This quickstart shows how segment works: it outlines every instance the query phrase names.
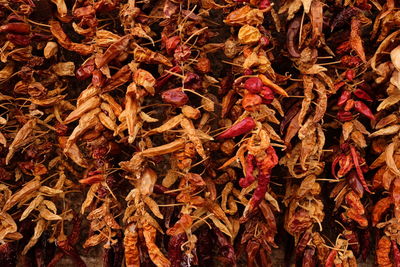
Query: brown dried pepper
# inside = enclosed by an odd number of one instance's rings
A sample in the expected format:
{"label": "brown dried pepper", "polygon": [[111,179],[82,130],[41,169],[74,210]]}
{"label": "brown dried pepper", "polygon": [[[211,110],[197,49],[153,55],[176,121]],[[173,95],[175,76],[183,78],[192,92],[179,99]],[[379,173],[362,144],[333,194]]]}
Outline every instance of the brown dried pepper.
{"label": "brown dried pepper", "polygon": [[393,201],[391,197],[385,197],[387,198],[383,198],[378,201],[373,208],[372,213],[372,225],[375,226],[380,220],[382,216],[390,207],[393,203]]}
{"label": "brown dried pepper", "polygon": [[389,238],[386,236],[382,236],[378,242],[376,252],[376,258],[377,264],[381,267],[389,267],[393,266],[393,265],[390,259],[391,242]]}

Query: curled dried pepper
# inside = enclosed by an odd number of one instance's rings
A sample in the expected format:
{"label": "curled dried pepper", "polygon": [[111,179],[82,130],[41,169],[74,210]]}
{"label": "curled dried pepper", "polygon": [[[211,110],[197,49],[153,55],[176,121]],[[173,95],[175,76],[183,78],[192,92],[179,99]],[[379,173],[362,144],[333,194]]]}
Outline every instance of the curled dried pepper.
{"label": "curled dried pepper", "polygon": [[217,140],[218,139],[232,138],[249,132],[253,129],[255,128],[256,124],[253,118],[249,117],[246,117],[246,118],[235,124],[233,126],[226,130],[224,132],[217,136]]}
{"label": "curled dried pepper", "polygon": [[295,43],[295,39],[299,32],[301,23],[301,17],[297,17],[291,21],[288,27],[286,39],[287,48],[290,55],[295,58],[299,58],[300,57],[300,53],[297,51]]}

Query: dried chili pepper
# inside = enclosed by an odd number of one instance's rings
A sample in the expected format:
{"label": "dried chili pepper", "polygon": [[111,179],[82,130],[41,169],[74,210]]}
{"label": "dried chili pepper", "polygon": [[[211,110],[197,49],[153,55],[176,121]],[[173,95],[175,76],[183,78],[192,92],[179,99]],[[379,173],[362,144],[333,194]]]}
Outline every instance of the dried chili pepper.
{"label": "dried chili pepper", "polygon": [[349,100],[351,96],[351,92],[347,90],[344,90],[339,98],[337,105],[338,107],[342,106]]}
{"label": "dried chili pepper", "polygon": [[354,95],[363,100],[371,102],[373,101],[371,97],[363,90],[358,88],[359,89],[356,89],[353,93]]}
{"label": "dried chili pepper", "polygon": [[286,39],[286,43],[288,50],[289,54],[293,57],[296,58],[300,57],[300,53],[297,51],[295,43],[295,39],[299,32],[301,23],[301,17],[297,17],[291,21],[288,27]]}
{"label": "dried chili pepper", "polygon": [[247,133],[253,129],[256,125],[254,119],[253,119],[250,117],[246,117],[246,118],[235,124],[228,129],[224,131],[224,132],[217,136],[217,139],[233,138],[234,137]]}

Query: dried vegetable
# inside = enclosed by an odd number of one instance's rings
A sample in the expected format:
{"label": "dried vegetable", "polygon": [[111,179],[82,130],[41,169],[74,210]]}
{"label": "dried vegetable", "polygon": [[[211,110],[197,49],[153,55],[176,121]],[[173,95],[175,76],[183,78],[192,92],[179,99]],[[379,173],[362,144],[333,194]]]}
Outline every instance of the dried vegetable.
{"label": "dried vegetable", "polygon": [[[11,0],[0,2],[0,219],[0,263],[4,266],[88,266],[90,256],[105,266],[270,266],[276,264],[303,266],[356,266],[362,262],[380,266],[400,266],[400,3],[393,0],[223,0],[180,1],[176,0]],[[284,253],[283,262],[277,262],[276,251]]]}

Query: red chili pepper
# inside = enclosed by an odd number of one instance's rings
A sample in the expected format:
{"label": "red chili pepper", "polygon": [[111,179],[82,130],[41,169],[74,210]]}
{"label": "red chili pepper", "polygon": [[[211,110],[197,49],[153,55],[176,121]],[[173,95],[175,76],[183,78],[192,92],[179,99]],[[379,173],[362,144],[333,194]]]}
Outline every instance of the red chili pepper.
{"label": "red chili pepper", "polygon": [[259,4],[258,8],[262,10],[262,9],[266,9],[266,8],[270,7],[271,4],[269,0],[261,0]]}
{"label": "red chili pepper", "polygon": [[261,47],[265,47],[269,45],[270,44],[270,40],[265,36],[262,36],[259,41],[259,45],[260,43]]}
{"label": "red chili pepper", "polygon": [[354,191],[361,197],[363,196],[364,190],[364,189],[360,181],[357,176],[357,173],[352,170],[347,177],[347,179],[348,183],[353,190]]}
{"label": "red chili pepper", "polygon": [[246,177],[240,179],[239,181],[239,185],[244,188],[247,187],[255,181],[255,177],[254,177],[253,173],[255,166],[254,167],[255,156],[251,154],[248,154],[246,158],[246,168],[245,166]]}
{"label": "red chili pepper", "polygon": [[352,116],[351,112],[345,111],[341,110],[343,111],[339,111],[337,115],[338,120],[341,120],[339,121],[344,122],[349,121],[353,119],[353,114]]}
{"label": "red chili pepper", "polygon": [[344,105],[347,101],[348,100],[349,100],[351,96],[351,92],[350,91],[344,90],[339,98],[337,105],[338,107],[339,105],[339,107]]}
{"label": "red chili pepper", "polygon": [[363,173],[359,164],[358,156],[356,150],[354,146],[350,146],[350,149],[356,171],[359,179],[362,185],[367,192],[372,193],[369,189],[367,184],[364,178]]}
{"label": "red chili pepper", "polygon": [[367,101],[372,102],[373,100],[364,90],[360,89],[356,89],[353,93],[354,95],[363,100]]}
{"label": "red chili pepper", "polygon": [[394,240],[392,240],[391,243],[392,243],[392,247],[394,263],[394,267],[400,267],[400,251],[398,247],[397,242]]}
{"label": "red chili pepper", "polygon": [[352,81],[355,77],[356,75],[354,70],[352,69],[348,69],[345,73],[345,77],[350,81]]}
{"label": "red chili pepper", "polygon": [[231,138],[250,132],[256,125],[255,121],[250,117],[246,117],[246,118],[239,122],[234,125],[230,128],[225,131],[218,136],[217,139]]}
{"label": "red chili pepper", "polygon": [[296,258],[298,258],[300,259],[302,255],[303,255],[309,241],[310,241],[311,237],[311,233],[312,232],[308,231],[306,232],[305,232],[299,241],[297,245],[295,250]]}
{"label": "red chili pepper", "polygon": [[334,260],[337,254],[337,250],[331,250],[331,251],[326,259],[325,263],[325,267],[333,267],[334,263]]}
{"label": "red chili pepper", "polygon": [[16,23],[11,23],[1,26],[0,27],[0,32],[5,32],[10,33],[8,32],[23,34],[29,34],[30,32],[30,25],[25,23],[19,22],[14,22]]}
{"label": "red chili pepper", "polygon": [[154,87],[157,89],[158,89],[166,84],[173,75],[174,74],[170,74],[170,72],[179,73],[181,73],[182,70],[181,70],[180,66],[176,65],[168,70],[169,71],[168,73],[166,72],[158,78],[157,77],[156,83]]}
{"label": "red chili pepper", "polygon": [[92,82],[93,86],[97,87],[99,88],[103,86],[105,81],[105,77],[100,70],[94,70],[92,73]]}
{"label": "red chili pepper", "polygon": [[261,80],[257,77],[252,77],[248,79],[247,79],[244,84],[244,88],[248,90],[250,92],[254,94],[260,93],[263,88],[263,84]]}
{"label": "red chili pepper", "polygon": [[265,86],[263,86],[261,91],[260,94],[263,99],[263,103],[265,104],[269,104],[273,101],[274,97],[274,93],[273,92],[269,87]]}
{"label": "red chili pepper", "polygon": [[7,40],[16,45],[26,47],[24,46],[28,46],[31,42],[31,37],[28,35],[24,35],[8,33],[6,36]]}
{"label": "red chili pepper", "polygon": [[249,202],[249,207],[250,205],[249,211],[255,210],[253,209],[256,208],[264,198],[265,194],[267,191],[270,180],[271,175],[264,175],[260,174],[257,178],[258,183],[257,187],[254,192]]}
{"label": "red chili pepper", "polygon": [[94,59],[91,59],[87,61],[76,70],[75,77],[79,80],[84,80],[90,77],[95,69],[95,63]]}
{"label": "red chili pepper", "polygon": [[367,105],[360,101],[355,101],[355,109],[359,112],[367,117],[372,120],[375,120],[375,118],[372,112]]}
{"label": "red chili pepper", "polygon": [[343,82],[345,81],[341,81],[335,84],[334,85],[334,92],[336,92],[347,83]]}
{"label": "red chili pepper", "polygon": [[180,37],[178,36],[174,36],[167,39],[166,38],[165,44],[165,48],[167,52],[168,55],[172,55],[174,51],[180,42]]}
{"label": "red chili pepper", "polygon": [[184,105],[188,102],[189,98],[188,97],[184,91],[182,91],[182,88],[177,88],[173,89],[170,89],[166,91],[164,91],[161,95],[162,100],[166,103],[172,104],[173,105],[177,107],[180,107]]}

